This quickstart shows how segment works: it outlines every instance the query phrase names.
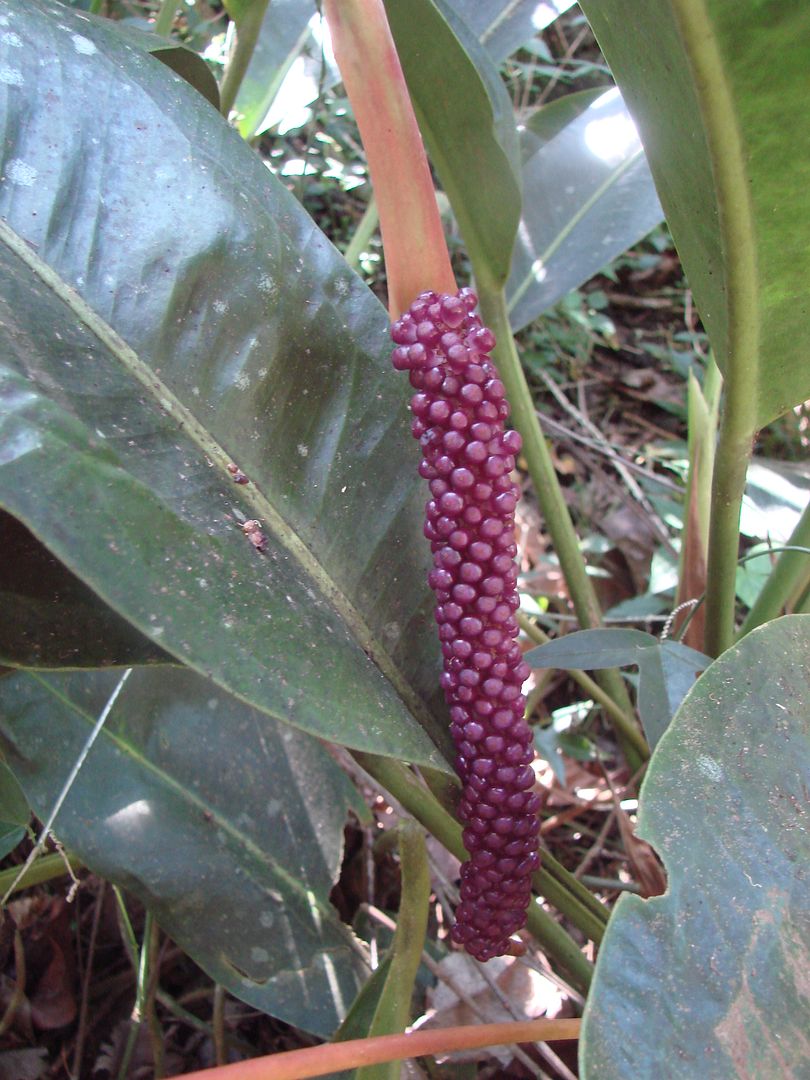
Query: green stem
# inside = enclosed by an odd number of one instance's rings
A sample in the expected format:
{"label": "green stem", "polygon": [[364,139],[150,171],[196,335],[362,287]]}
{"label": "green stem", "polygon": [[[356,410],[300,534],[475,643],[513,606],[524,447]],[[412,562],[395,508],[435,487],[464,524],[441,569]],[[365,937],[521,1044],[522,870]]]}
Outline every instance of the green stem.
{"label": "green stem", "polygon": [[[16,877],[19,872],[19,867],[11,867],[0,872],[0,896],[4,896],[7,890],[14,886],[12,895],[26,888],[65,876],[69,872],[65,857],[57,853],[41,857],[35,860],[15,884]],[[69,855],[67,861],[71,869],[75,871],[82,868],[82,864],[75,856]]]}
{"label": "green stem", "polygon": [[375,198],[372,196],[345,252],[344,257],[349,266],[353,268],[358,267],[360,255],[367,250],[370,241],[377,229],[379,222],[379,213]]}
{"label": "green stem", "polygon": [[[776,563],[740,629],[739,637],[743,637],[757,626],[778,616],[789,602],[800,596],[810,581],[810,559],[806,552],[783,550],[779,556]],[[808,503],[786,545],[792,547],[810,547],[810,504]]]}
{"label": "green stem", "polygon": [[[401,899],[394,937],[388,954],[390,966],[368,1030],[369,1037],[405,1032],[411,1020],[411,1004],[417,974],[421,963],[429,915],[431,886],[427,850],[423,828],[412,819],[404,819],[397,828],[402,885]],[[366,1067],[357,1071],[356,1080],[398,1080],[401,1073],[401,1062],[393,1062]]]}
{"label": "green stem", "polygon": [[[513,421],[523,440],[522,455],[526,461],[530,477],[567,584],[576,614],[583,629],[595,627],[601,624],[601,611],[554,467],[548,444],[538,423],[532,398],[516,349],[509,322],[504,288],[487,282],[480,273],[476,280],[484,323],[493,331],[497,341],[494,357],[512,409]],[[601,673],[598,681],[626,714],[632,711],[629,697],[620,673],[610,670]],[[631,770],[635,773],[645,759],[632,742],[625,739],[619,728],[619,736]]]}
{"label": "green stem", "polygon": [[[463,861],[468,856],[463,845],[461,827],[439,804],[410,771],[398,761],[352,750],[353,755],[360,765],[371,775],[407,810],[451,852]],[[566,972],[577,989],[585,993],[592,977],[592,967],[569,934],[537,904],[533,903],[530,908],[527,923],[528,928],[545,950]],[[545,896],[549,887],[558,899],[558,909],[570,918],[585,933],[593,931],[600,939],[604,928],[580,900],[559,886],[548,872],[541,871],[534,877]]]}
{"label": "green stem", "polygon": [[121,890],[117,886],[113,886],[117,902],[122,936],[125,946],[136,972],[136,996],[126,1043],[117,1075],[119,1080],[125,1080],[129,1075],[131,1062],[140,1029],[144,1018],[148,997],[153,925],[154,920],[151,912],[147,910],[144,925],[143,941],[140,950],[138,945]]}
{"label": "green stem", "polygon": [[740,415],[735,405],[731,390],[740,386],[740,379],[727,381],[728,394],[723,412],[716,454],[712,493],[712,508],[707,569],[705,650],[712,657],[718,656],[732,646],[734,633],[737,564],[739,553],[739,520],[748,464],[752,453],[754,432],[740,421]]}
{"label": "green stem", "polygon": [[583,875],[583,882],[596,888],[626,892],[637,894],[641,894],[641,887],[637,884],[633,882],[627,882],[616,879],[605,878],[588,875]]}
{"label": "green stem", "polygon": [[[615,701],[596,681],[583,671],[576,669],[566,669],[571,676],[592,699],[601,705],[614,722],[615,726],[628,744],[632,745],[643,761],[648,759],[650,751],[634,717],[623,710]],[[539,644],[545,644],[552,640],[537,624],[519,611],[516,618],[522,630],[534,641]]]}
{"label": "green stem", "polygon": [[[548,851],[548,850],[542,849],[541,854],[543,868],[546,872],[544,883],[550,878],[562,885],[569,894],[577,898],[584,906],[590,910],[604,929],[609,919],[609,912],[593,893],[587,888],[586,884],[569,871]],[[601,940],[601,932],[600,937],[593,940]]]}
{"label": "green stem", "polygon": [[536,419],[534,403],[518,356],[508,319],[504,290],[498,286],[492,288],[477,280],[480,305],[484,323],[492,330],[497,340],[494,355],[500,376],[505,386],[512,411],[512,419],[523,440],[522,451],[543,515],[568,586],[576,613],[583,628],[598,626],[601,621],[601,611],[558,480],[547,442]]}
{"label": "green stem", "polygon": [[[564,912],[587,937],[598,945],[603,939],[606,924],[602,918],[595,915],[589,906],[585,905],[548,872],[548,868],[544,866],[532,876],[533,888],[558,910]],[[543,911],[534,903],[530,909],[530,915],[533,910]],[[547,853],[541,850],[541,862],[545,862]],[[531,919],[526,921],[531,930]]]}
{"label": "green stem", "polygon": [[228,61],[220,91],[220,111],[227,119],[235,102],[240,87],[254,51],[269,0],[253,0],[236,23],[236,44]]}
{"label": "green stem", "polygon": [[158,14],[152,28],[152,32],[161,36],[169,37],[172,30],[177,10],[177,4],[176,0],[163,0]]}

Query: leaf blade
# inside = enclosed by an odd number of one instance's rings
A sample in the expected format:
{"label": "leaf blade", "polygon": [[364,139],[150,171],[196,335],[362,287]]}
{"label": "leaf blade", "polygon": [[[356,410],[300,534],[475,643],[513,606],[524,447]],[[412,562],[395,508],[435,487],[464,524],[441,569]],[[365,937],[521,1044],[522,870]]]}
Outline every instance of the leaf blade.
{"label": "leaf blade", "polygon": [[[357,796],[326,752],[315,741],[239,703],[194,673],[172,667],[134,671],[121,691],[53,826],[59,838],[93,870],[129,889],[149,906],[168,933],[215,978],[244,1000],[321,1035],[329,1035],[358,988],[365,969],[349,930],[340,923],[327,898],[341,858],[343,821],[347,809],[358,806]],[[46,817],[91,727],[120,678],[119,672],[30,675],[20,673],[2,681],[2,732],[15,772],[36,812]]]}
{"label": "leaf blade", "polygon": [[[725,380],[743,381],[756,428],[764,425],[809,396],[810,382],[805,363],[809,330],[800,305],[810,268],[810,222],[805,211],[801,179],[809,168],[805,145],[779,136],[785,108],[800,107],[804,53],[791,45],[806,38],[810,25],[810,13],[799,4],[783,8],[774,22],[761,5],[748,5],[744,10],[727,0],[668,0],[666,4],[634,8],[634,33],[625,33],[621,3],[586,0],[583,8],[638,123],[667,219]],[[776,52],[785,62],[771,63]],[[751,79],[752,71],[769,75]]]}
{"label": "leaf blade", "polygon": [[[400,463],[413,456],[404,422],[406,391],[389,373],[386,315],[290,196],[232,131],[176,76],[143,60],[115,35],[43,0],[14,15],[20,32],[47,43],[58,62],[46,69],[31,62],[25,81],[39,92],[30,99],[8,97],[2,118],[7,130],[25,132],[26,158],[15,136],[4,144],[6,183],[1,186],[6,327],[5,432],[17,440],[0,467],[2,502],[106,602],[153,641],[254,704],[329,738],[449,770],[419,726],[448,743],[437,686],[439,655],[432,632],[417,477]],[[108,139],[92,142],[93,112],[80,104],[102,85],[112,105]],[[274,531],[266,558],[256,554],[238,528],[238,521],[259,517]],[[233,456],[252,480],[235,486],[225,467]],[[62,140],[46,153],[43,126],[56,124]],[[152,169],[157,180],[150,187],[138,178]],[[68,99],[72,120],[59,127]],[[201,215],[187,216],[192,199]]]}
{"label": "leaf blade", "polygon": [[511,326],[516,332],[594,274],[660,223],[663,215],[642,147],[622,97],[614,87],[599,97],[549,141],[539,146],[523,165],[524,211],[506,289]]}
{"label": "leaf blade", "polygon": [[626,896],[619,901],[605,936],[584,1021],[581,1060],[585,1078],[658,1077],[663,1059],[673,1065],[672,1077],[800,1075],[807,1058],[808,999],[801,993],[810,917],[802,869],[810,856],[806,831],[796,827],[796,800],[810,776],[810,743],[807,726],[810,688],[806,657],[810,642],[810,617],[792,615],[757,629],[713,664],[690,692],[651,760],[640,801],[639,833],[655,846],[667,865],[670,886],[664,896],[645,902]]}

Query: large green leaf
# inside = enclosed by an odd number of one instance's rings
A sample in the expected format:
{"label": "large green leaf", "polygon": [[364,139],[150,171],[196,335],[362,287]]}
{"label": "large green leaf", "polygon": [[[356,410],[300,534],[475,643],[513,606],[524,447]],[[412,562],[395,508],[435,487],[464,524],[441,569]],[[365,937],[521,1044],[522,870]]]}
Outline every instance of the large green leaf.
{"label": "large green leaf", "polygon": [[98,667],[116,664],[140,664],[152,661],[168,661],[170,657],[102,602],[81,580],[70,573],[19,521],[0,510],[0,612],[0,662],[13,666],[48,667]]}
{"label": "large green leaf", "polygon": [[755,424],[761,426],[810,396],[810,327],[805,302],[810,280],[810,214],[807,209],[806,179],[810,170],[810,140],[786,136],[786,118],[805,116],[810,56],[810,6],[800,2],[740,4],[737,0],[644,0],[629,7],[624,0],[583,0],[582,5],[638,125],[666,216],[725,379],[742,381]]}
{"label": "large green leaf", "polygon": [[453,208],[477,278],[499,285],[506,281],[521,209],[519,149],[511,102],[494,64],[469,28],[444,0],[386,0],[386,10],[427,149]]}
{"label": "large green leaf", "polygon": [[524,210],[506,291],[512,329],[521,329],[659,224],[663,215],[639,138],[619,92],[614,87],[604,93],[547,142],[537,138],[529,128],[523,135],[524,145],[536,148],[523,165]]}
{"label": "large green leaf", "polygon": [[452,6],[467,23],[496,62],[500,62],[537,34],[573,5],[574,0],[450,0]]}
{"label": "large green leaf", "polygon": [[[343,824],[349,807],[363,814],[357,795],[336,764],[317,741],[246,706],[186,669],[167,667],[134,670],[126,680],[55,821],[54,830],[62,842],[96,872],[124,886],[152,909],[162,927],[214,978],[244,1000],[306,1030],[327,1037],[337,1026],[367,973],[358,942],[338,918],[328,899],[341,860]],[[4,680],[4,708],[0,729],[10,761],[36,814],[46,819],[91,730],[122,678],[121,672],[32,675],[23,672]]]}
{"label": "large green leaf", "polygon": [[673,1080],[806,1077],[810,1057],[810,999],[807,982],[810,935],[808,792],[810,785],[810,616],[789,616],[756,629],[711,665],[687,697],[652,757],[640,799],[639,834],[654,845],[666,864],[669,877],[667,894],[648,900],[626,895],[617,904],[604,939],[585,1016],[581,1054],[586,1080]]}
{"label": "large green leaf", "polygon": [[[439,660],[424,577],[430,557],[421,535],[421,496],[405,418],[406,386],[389,370],[386,314],[292,197],[204,100],[162,65],[148,63],[117,35],[45,0],[21,9],[2,1],[0,11],[12,29],[0,38],[3,63],[14,64],[22,79],[3,94],[0,202],[0,336],[0,504],[20,520],[76,575],[153,642],[255,706],[333,741],[447,769],[425,731],[447,746],[437,686]],[[268,545],[257,552],[238,526],[245,519],[261,519]],[[226,468],[235,460],[252,482],[236,485]]]}

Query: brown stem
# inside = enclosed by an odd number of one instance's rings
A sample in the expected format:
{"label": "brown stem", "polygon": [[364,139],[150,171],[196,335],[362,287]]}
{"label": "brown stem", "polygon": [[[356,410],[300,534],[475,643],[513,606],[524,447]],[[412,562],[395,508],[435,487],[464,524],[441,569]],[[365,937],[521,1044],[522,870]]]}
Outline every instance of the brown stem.
{"label": "brown stem", "polygon": [[186,1074],[185,1080],[303,1080],[363,1066],[454,1051],[517,1043],[578,1039],[581,1021],[577,1019],[539,1020],[457,1027],[361,1039],[286,1052],[212,1069]]}
{"label": "brown stem", "polygon": [[338,67],[361,134],[379,213],[389,293],[389,309],[392,320],[401,316],[420,292],[430,289],[448,294],[457,291],[444,236],[428,163],[382,0],[324,0],[324,12],[329,26]]}

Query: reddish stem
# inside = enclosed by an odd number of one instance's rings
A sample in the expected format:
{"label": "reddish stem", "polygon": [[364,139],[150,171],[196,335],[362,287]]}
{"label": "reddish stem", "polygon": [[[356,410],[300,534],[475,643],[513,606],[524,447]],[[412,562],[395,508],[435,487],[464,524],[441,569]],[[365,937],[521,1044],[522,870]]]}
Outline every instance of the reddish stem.
{"label": "reddish stem", "polygon": [[544,1020],[539,1020],[446,1028],[354,1040],[281,1053],[234,1064],[186,1074],[183,1080],[297,1080],[326,1075],[348,1069],[422,1056],[429,1056],[452,1051],[528,1042],[578,1039],[581,1023],[580,1019]]}
{"label": "reddish stem", "polygon": [[431,289],[443,294],[457,291],[441,223],[430,171],[408,91],[386,17],[383,0],[324,0],[324,11],[330,30],[336,59],[361,135],[379,211],[389,293],[389,310],[392,321],[401,315],[419,293]]}

